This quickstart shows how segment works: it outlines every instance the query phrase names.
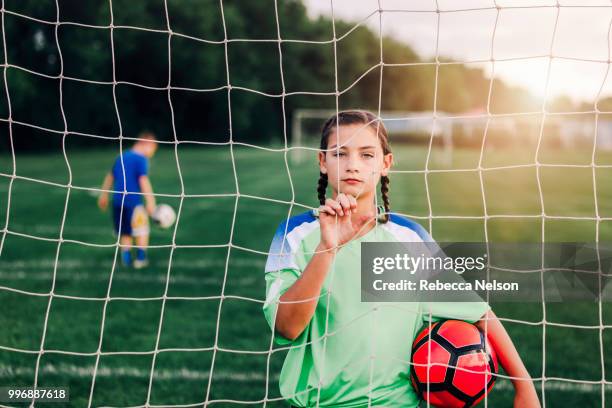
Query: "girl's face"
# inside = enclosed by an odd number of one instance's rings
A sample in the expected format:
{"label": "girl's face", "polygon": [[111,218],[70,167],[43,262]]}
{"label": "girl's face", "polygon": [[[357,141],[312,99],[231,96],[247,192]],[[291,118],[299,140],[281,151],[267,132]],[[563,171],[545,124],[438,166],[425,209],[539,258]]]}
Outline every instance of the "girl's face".
{"label": "girl's face", "polygon": [[380,177],[388,175],[393,159],[391,152],[384,156],[380,141],[376,134],[376,130],[371,126],[362,124],[340,125],[329,135],[327,150],[319,152],[320,171],[328,176],[328,181],[335,194],[340,193],[349,194],[357,198],[371,195],[376,191],[376,187]]}

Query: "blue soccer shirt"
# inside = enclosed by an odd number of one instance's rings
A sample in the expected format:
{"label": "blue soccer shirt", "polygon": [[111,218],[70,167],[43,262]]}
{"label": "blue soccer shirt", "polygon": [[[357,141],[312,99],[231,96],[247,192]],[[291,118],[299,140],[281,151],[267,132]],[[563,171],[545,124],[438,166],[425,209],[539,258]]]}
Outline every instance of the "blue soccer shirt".
{"label": "blue soccer shirt", "polygon": [[132,150],[123,153],[123,164],[122,166],[121,155],[117,157],[113,166],[112,171],[114,182],[113,190],[118,192],[113,194],[113,205],[117,206],[121,205],[124,188],[124,173],[125,175],[125,190],[129,193],[125,194],[124,207],[133,207],[142,204],[143,199],[141,194],[130,194],[130,192],[140,193],[139,177],[148,174],[148,159],[144,156]]}

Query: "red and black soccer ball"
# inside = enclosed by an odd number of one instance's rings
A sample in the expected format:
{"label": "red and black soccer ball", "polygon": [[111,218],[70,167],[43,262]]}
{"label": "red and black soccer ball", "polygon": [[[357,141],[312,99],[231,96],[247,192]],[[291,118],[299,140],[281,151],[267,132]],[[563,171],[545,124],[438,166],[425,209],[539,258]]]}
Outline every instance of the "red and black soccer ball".
{"label": "red and black soccer ball", "polygon": [[491,374],[497,374],[498,366],[495,352],[489,344],[484,334],[474,325],[463,321],[455,320],[448,320],[437,322],[424,328],[413,342],[411,361],[411,381],[419,397],[426,400],[432,405],[438,407],[472,407],[478,404],[492,388],[496,377]]}

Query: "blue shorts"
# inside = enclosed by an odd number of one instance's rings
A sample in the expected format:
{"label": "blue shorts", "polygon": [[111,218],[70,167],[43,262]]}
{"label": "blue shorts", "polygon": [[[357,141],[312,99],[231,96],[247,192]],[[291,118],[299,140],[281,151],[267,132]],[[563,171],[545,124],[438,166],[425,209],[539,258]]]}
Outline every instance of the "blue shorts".
{"label": "blue shorts", "polygon": [[123,206],[123,211],[121,205],[113,205],[113,219],[115,232],[120,235],[139,236],[149,235],[149,226],[148,215],[143,205],[131,206]]}

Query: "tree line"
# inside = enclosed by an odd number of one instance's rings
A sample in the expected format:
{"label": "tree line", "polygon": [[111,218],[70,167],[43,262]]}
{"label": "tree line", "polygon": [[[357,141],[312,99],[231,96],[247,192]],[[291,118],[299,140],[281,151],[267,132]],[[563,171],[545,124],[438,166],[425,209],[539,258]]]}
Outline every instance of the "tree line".
{"label": "tree line", "polygon": [[[290,138],[290,120],[296,108],[330,109],[361,108],[377,110],[380,102],[382,110],[432,111],[437,78],[436,109],[453,113],[481,109],[487,105],[490,81],[482,69],[453,63],[446,59],[437,69],[433,61],[421,58],[409,45],[389,37],[381,38],[367,26],[324,16],[310,18],[301,0],[289,0],[275,1],[225,0],[221,3],[211,0],[167,0],[167,10],[163,0],[132,1],[122,0],[59,0],[57,10],[55,0],[6,0],[3,24],[8,92],[4,88],[0,96],[0,117],[13,120],[37,126],[13,125],[13,145],[20,150],[47,149],[57,145],[65,128],[71,132],[70,143],[76,146],[98,146],[116,143],[103,138],[122,136],[134,137],[143,129],[151,130],[163,139],[219,142],[232,140],[260,144],[283,141],[284,133]],[[491,111],[534,110],[540,107],[526,90],[508,85],[497,79],[492,84]],[[1,122],[3,145],[9,146],[7,120]],[[385,66],[380,69],[381,47]],[[58,130],[51,133],[35,127]]]}

